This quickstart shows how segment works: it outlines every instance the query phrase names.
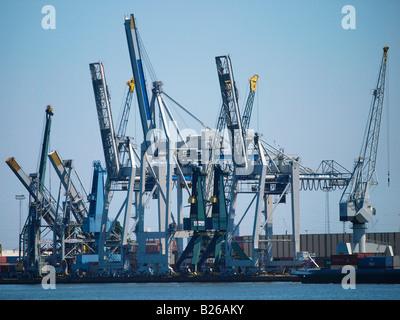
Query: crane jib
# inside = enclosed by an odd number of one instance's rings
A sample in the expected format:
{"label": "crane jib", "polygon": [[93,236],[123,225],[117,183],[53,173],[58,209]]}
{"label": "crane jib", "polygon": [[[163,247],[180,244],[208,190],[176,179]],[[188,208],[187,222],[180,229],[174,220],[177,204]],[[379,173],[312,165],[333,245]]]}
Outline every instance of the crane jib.
{"label": "crane jib", "polygon": [[141,60],[137,60],[137,61],[139,73],[140,81],[143,92],[144,97],[145,97],[144,101],[145,105],[146,117],[148,121],[151,121],[151,117],[150,110],[148,102],[146,87],[144,77]]}
{"label": "crane jib", "polygon": [[147,135],[148,130],[151,129],[151,122],[152,116],[149,105],[148,97],[146,89],[146,85],[141,58],[136,26],[135,24],[133,14],[130,18],[126,18],[125,23],[126,32],[129,51],[132,69],[134,78],[136,79],[135,84],[137,97],[140,111],[143,129],[145,135]]}

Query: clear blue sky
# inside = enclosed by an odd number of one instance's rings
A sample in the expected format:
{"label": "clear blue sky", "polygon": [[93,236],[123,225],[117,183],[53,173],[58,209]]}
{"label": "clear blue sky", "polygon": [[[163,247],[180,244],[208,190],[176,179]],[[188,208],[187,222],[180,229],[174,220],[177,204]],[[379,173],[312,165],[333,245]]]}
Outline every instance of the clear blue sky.
{"label": "clear blue sky", "polygon": [[[220,94],[214,59],[217,55],[230,54],[243,106],[249,79],[254,73],[260,76],[251,127],[264,134],[264,139],[285,149],[286,153],[300,155],[303,165],[316,169],[322,159],[333,159],[351,170],[360,149],[371,99],[370,93],[376,82],[383,46],[390,46],[388,67],[386,101],[382,122],[377,171],[380,183],[372,195],[372,201],[378,210],[369,231],[400,231],[400,129],[396,122],[400,120],[400,36],[400,1],[340,1],[247,1],[241,0],[219,1],[63,1],[1,0],[0,5],[0,100],[2,114],[0,120],[0,241],[5,249],[18,248],[19,208],[14,195],[28,193],[4,162],[9,156],[14,156],[27,173],[36,172],[43,128],[45,106],[50,103],[54,109],[50,148],[59,151],[63,159],[72,159],[87,191],[91,188],[92,160],[104,161],[89,70],[89,62],[103,61],[112,97],[113,114],[116,121],[124,98],[125,82],[132,77],[123,23],[125,14],[135,13],[140,34],[158,78],[164,82],[164,90],[210,126],[214,126],[220,106]],[[316,233],[325,231],[325,195],[321,192],[301,192],[301,232]],[[339,220],[338,205],[341,191],[330,194],[330,212],[331,232],[342,232],[342,224]],[[286,204],[274,216],[274,232],[280,234],[290,227],[290,205]],[[56,8],[56,30],[42,29],[42,7],[49,4]],[[356,30],[342,29],[342,7],[349,4],[356,8]],[[140,134],[139,122],[131,119],[139,114],[132,111],[128,135]],[[387,187],[386,176],[388,167],[387,148],[389,126],[391,187]],[[241,234],[250,234],[252,226],[249,222],[241,228]],[[52,188],[57,188],[59,182],[53,171],[51,177]],[[29,204],[24,200],[24,219]],[[246,206],[243,200],[239,208]],[[182,123],[183,129],[190,124]]]}

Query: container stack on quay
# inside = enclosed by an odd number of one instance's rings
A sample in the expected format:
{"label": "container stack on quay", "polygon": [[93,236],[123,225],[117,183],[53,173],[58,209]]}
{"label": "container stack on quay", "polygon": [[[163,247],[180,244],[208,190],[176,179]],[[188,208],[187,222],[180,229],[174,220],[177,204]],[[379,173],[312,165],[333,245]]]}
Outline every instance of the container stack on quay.
{"label": "container stack on quay", "polygon": [[370,256],[368,257],[360,257],[358,260],[358,268],[361,269],[400,269],[400,256]]}
{"label": "container stack on quay", "polygon": [[345,265],[349,265],[355,267],[353,268],[358,268],[358,260],[363,258],[366,257],[370,257],[373,255],[371,254],[340,254],[336,255],[331,255],[330,259],[330,263],[328,262],[329,266],[330,264],[330,269],[342,269]]}
{"label": "container stack on quay", "polygon": [[19,251],[17,250],[4,250],[0,251],[0,278],[7,278],[11,277],[16,276],[20,266],[19,259]]}

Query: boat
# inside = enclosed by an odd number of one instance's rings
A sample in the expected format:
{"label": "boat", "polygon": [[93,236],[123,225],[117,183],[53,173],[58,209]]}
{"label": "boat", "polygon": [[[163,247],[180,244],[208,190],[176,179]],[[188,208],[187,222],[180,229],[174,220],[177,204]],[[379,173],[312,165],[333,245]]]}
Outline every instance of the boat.
{"label": "boat", "polygon": [[[338,284],[347,283],[347,279],[348,271],[343,272],[341,269],[309,269],[307,270],[293,270],[291,274],[298,276],[299,280],[303,283],[336,283]],[[380,284],[400,284],[400,269],[354,269],[355,275],[354,279],[356,284],[373,284],[371,283]]]}

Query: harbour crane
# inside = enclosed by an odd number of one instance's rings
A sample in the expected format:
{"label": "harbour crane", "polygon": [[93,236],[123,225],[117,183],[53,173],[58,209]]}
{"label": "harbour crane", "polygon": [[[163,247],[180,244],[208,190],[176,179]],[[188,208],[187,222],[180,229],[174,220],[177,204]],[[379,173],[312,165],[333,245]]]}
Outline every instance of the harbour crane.
{"label": "harbour crane", "polygon": [[[238,95],[231,62],[230,58],[227,54],[226,56],[218,56],[215,58],[223,105],[221,110],[224,114],[226,123],[229,133],[232,156],[232,164],[229,168],[229,176],[226,182],[225,186],[227,193],[225,204],[227,208],[225,244],[226,266],[250,266],[258,264],[258,258],[255,253],[258,247],[258,231],[262,205],[264,194],[266,170],[265,156],[261,144],[261,140],[258,135],[252,136],[252,142],[258,155],[257,165],[250,165],[247,149],[247,130],[249,126],[258,75],[254,75],[250,80],[250,93],[244,111],[244,117],[241,119],[238,102]],[[234,228],[234,224],[239,177],[246,179],[252,174],[254,169],[256,169],[259,177],[258,186],[255,198],[257,198],[255,212],[252,245],[253,259],[248,258],[240,249],[236,242],[233,240]],[[233,258],[235,251],[239,259],[235,261]]]}
{"label": "harbour crane", "polygon": [[[58,171],[60,179],[64,185],[67,195],[72,201],[65,202],[62,208],[56,199],[44,185],[52,118],[54,112],[51,106],[47,106],[46,111],[45,128],[41,147],[38,172],[27,175],[22,168],[12,156],[5,161],[29,193],[30,197],[29,204],[29,213],[25,224],[20,236],[20,251],[23,255],[24,266],[27,273],[35,275],[40,274],[41,263],[42,246],[47,243],[43,237],[47,232],[43,231],[49,229],[53,231],[54,243],[54,250],[53,254],[55,257],[57,249],[55,243],[64,245],[66,237],[68,255],[61,254],[62,258],[59,262],[65,266],[64,258],[69,258],[79,250],[77,237],[81,240],[85,238],[82,233],[81,226],[82,219],[85,215],[84,204],[75,188],[71,189],[65,185],[73,185],[65,181],[69,181],[70,173],[67,173],[59,158],[57,163],[63,171]],[[76,220],[63,219],[72,212]],[[59,212],[63,212],[64,216],[62,219],[59,215]]]}
{"label": "harbour crane", "polygon": [[384,97],[387,56],[389,47],[385,46],[383,49],[383,55],[381,61],[377,83],[372,95],[372,100],[363,142],[359,156],[355,164],[350,180],[341,197],[339,206],[340,212],[340,221],[350,221],[353,226],[353,243],[358,246],[358,252],[363,253],[367,251],[366,244],[366,225],[372,218],[376,214],[376,210],[370,202],[370,197],[371,187],[378,185],[376,174],[376,162],[383,105]]}
{"label": "harbour crane", "polygon": [[[138,244],[138,264],[144,269],[148,269],[150,265],[159,266],[160,270],[170,271],[170,264],[173,264],[172,248],[174,238],[177,236],[176,229],[181,227],[182,210],[180,188],[178,189],[178,225],[172,213],[172,198],[173,176],[177,178],[179,185],[184,185],[188,189],[185,176],[175,154],[175,142],[174,136],[178,136],[186,144],[178,127],[163,97],[162,82],[152,79],[152,96],[149,104],[146,83],[142,61],[142,55],[145,51],[139,41],[139,35],[134,15],[125,16],[125,28],[133,76],[135,80],[134,84],[143,133],[143,139],[140,152],[140,170],[139,187],[136,191],[137,217],[135,231]],[[144,226],[146,205],[151,197],[158,200],[158,231],[146,231]],[[160,254],[146,254],[146,242],[151,239],[160,240]],[[155,113],[158,109],[160,122],[160,128],[156,128]],[[150,195],[146,198],[146,194],[150,190]]]}
{"label": "harbour crane", "polygon": [[[214,261],[214,269],[220,269],[219,263],[222,255],[223,242],[227,234],[228,222],[228,212],[232,183],[231,175],[237,166],[244,166],[236,162],[229,164],[224,161],[224,170],[218,162],[223,155],[218,152],[222,149],[223,138],[222,134],[225,127],[229,129],[232,154],[239,149],[243,153],[239,156],[233,155],[233,159],[245,160],[245,146],[246,132],[249,126],[258,75],[253,76],[250,80],[250,92],[245,107],[245,115],[241,120],[239,109],[238,94],[233,75],[231,61],[229,56],[219,56],[215,58],[223,103],[217,121],[216,129],[211,138],[210,152],[207,161],[204,165],[205,170],[201,171],[197,166],[192,168],[192,192],[189,198],[190,208],[190,217],[184,219],[184,230],[192,230],[194,233],[184,252],[177,263],[177,270],[183,261],[192,253],[192,267],[196,272],[205,261],[213,255]],[[248,263],[250,259],[246,256],[239,246],[230,238],[230,247],[240,257]],[[241,127],[243,118],[245,122],[245,126]],[[204,250],[200,257],[202,246]]]}
{"label": "harbour crane", "polygon": [[[135,154],[133,148],[133,143],[130,138],[124,137],[126,130],[133,90],[133,79],[128,83],[129,90],[120,124],[118,128],[118,136],[115,130],[112,116],[111,101],[103,65],[101,62],[98,62],[89,64],[91,75],[98,119],[102,142],[107,174],[104,191],[103,212],[101,222],[100,236],[98,241],[99,259],[100,266],[106,268],[123,268],[123,251],[128,241],[130,215],[136,171],[136,167]],[[109,209],[112,198],[113,190],[121,190],[126,192],[126,197],[122,204],[118,214],[114,219],[114,225],[120,214],[124,209],[123,226],[123,230],[120,244],[120,258],[112,258],[111,254],[117,249],[114,245],[114,249],[107,252],[106,247],[106,241],[109,234],[108,226],[109,224]],[[127,154],[128,157],[126,163],[122,163],[122,154]],[[106,258],[109,261],[118,260],[117,262],[105,262],[106,259],[105,255],[111,255]]]}
{"label": "harbour crane", "polygon": [[48,105],[45,111],[46,115],[45,122],[45,127],[39,161],[39,171],[28,176],[17,162],[15,158],[11,157],[6,160],[7,164],[28,191],[30,195],[30,201],[28,217],[24,227],[20,235],[20,242],[23,247],[20,252],[23,250],[23,258],[25,270],[33,275],[37,275],[40,271],[39,260],[41,253],[41,222],[42,218],[46,222],[47,226],[52,227],[55,221],[57,209],[53,199],[44,185],[48,150],[51,126],[51,121],[54,114],[52,107]]}

